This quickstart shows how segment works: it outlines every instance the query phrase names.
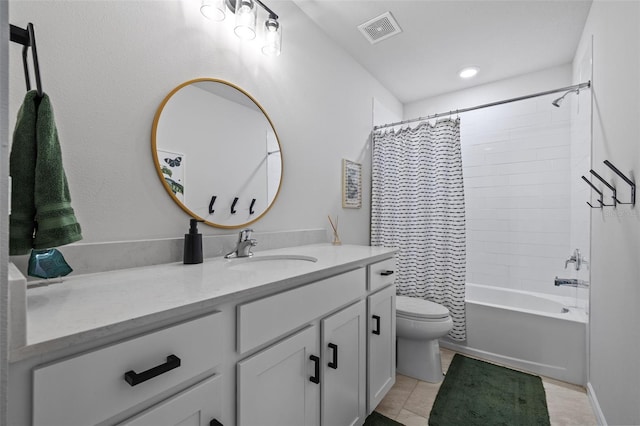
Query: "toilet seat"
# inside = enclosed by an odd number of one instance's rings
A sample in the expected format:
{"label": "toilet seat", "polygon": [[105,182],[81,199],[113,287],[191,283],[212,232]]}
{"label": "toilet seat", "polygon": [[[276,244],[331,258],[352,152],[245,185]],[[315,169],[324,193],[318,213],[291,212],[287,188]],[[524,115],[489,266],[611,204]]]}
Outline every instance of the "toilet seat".
{"label": "toilet seat", "polygon": [[447,308],[439,304],[427,300],[405,296],[396,296],[396,316],[403,318],[421,321],[425,321],[440,320],[449,318],[450,314]]}

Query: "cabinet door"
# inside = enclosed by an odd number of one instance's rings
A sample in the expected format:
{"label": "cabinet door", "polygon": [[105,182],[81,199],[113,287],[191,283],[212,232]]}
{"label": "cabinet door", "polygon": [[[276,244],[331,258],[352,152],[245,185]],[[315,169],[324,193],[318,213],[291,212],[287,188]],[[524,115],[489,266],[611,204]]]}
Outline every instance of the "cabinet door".
{"label": "cabinet door", "polygon": [[119,424],[119,426],[209,426],[215,420],[221,425],[222,416],[221,397],[221,375],[215,375],[193,386],[182,392]]}
{"label": "cabinet door", "polygon": [[366,416],[366,304],[363,300],[323,320],[322,325],[323,379],[321,405],[321,424],[328,426],[362,424]]}
{"label": "cabinet door", "polygon": [[395,382],[396,351],[395,353],[396,327],[395,302],[395,284],[368,296],[368,388],[368,414],[373,411]]}
{"label": "cabinet door", "polygon": [[317,326],[309,326],[296,334],[242,361],[237,364],[238,385],[238,426],[281,426],[285,425],[312,426],[319,424],[320,389],[320,362],[318,348],[319,333]]}

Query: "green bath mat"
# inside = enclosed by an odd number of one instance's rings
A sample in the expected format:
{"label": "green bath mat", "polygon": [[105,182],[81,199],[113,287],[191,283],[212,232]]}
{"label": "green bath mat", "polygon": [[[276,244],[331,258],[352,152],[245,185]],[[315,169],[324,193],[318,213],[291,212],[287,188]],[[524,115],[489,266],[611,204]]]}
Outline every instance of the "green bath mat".
{"label": "green bath mat", "polygon": [[540,377],[520,372],[456,354],[453,359],[437,395],[430,414],[429,426],[470,425],[490,426],[495,425],[550,425],[544,388]]}
{"label": "green bath mat", "polygon": [[402,424],[390,419],[383,415],[379,413],[374,411],[367,417],[363,426],[402,426]]}

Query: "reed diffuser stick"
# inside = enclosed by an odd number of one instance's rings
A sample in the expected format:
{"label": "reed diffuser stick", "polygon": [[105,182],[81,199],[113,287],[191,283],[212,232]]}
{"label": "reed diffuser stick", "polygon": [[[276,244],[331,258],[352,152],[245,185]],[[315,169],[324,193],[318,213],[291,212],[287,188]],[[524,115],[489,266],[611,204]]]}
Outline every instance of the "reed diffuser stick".
{"label": "reed diffuser stick", "polygon": [[341,242],[338,233],[338,217],[337,215],[335,225],[331,218],[329,214],[328,217],[330,223],[333,230],[334,238],[332,242],[333,245],[341,245]]}

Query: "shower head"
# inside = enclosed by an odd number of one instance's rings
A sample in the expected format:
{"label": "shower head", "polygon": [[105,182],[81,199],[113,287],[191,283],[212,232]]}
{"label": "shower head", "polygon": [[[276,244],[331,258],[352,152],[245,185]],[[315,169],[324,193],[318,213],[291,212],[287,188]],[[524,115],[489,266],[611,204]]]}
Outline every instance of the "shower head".
{"label": "shower head", "polygon": [[554,106],[559,107],[565,97],[570,93],[574,92],[577,94],[579,94],[579,88],[575,89],[573,89],[568,91],[565,93],[559,98],[558,98],[551,102]]}

